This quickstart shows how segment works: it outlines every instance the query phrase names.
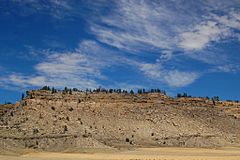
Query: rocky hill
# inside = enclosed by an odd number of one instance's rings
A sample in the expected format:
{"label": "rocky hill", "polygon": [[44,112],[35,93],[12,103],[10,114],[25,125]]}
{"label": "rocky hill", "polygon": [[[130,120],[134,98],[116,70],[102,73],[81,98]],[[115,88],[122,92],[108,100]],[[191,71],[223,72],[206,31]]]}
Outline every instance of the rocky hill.
{"label": "rocky hill", "polygon": [[52,151],[71,151],[86,148],[96,148],[153,147],[165,146],[198,147],[210,147],[233,146],[240,145],[240,103],[230,102],[216,102],[203,98],[178,98],[174,99],[163,94],[159,93],[135,94],[133,95],[125,93],[96,93],[74,92],[70,94],[60,92],[52,93],[49,91],[37,90],[39,91],[29,91],[28,96],[21,101],[13,105],[0,105],[0,145],[2,150],[24,149],[28,148]]}

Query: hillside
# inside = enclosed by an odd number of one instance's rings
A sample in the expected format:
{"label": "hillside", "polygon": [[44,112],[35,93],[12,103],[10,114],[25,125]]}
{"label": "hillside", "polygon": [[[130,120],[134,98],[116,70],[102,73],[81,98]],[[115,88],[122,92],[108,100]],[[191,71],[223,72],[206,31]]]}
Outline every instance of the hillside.
{"label": "hillside", "polygon": [[202,98],[180,98],[174,99],[163,94],[159,93],[135,94],[133,95],[125,93],[96,93],[74,92],[71,94],[63,94],[62,92],[52,93],[49,91],[37,90],[39,91],[29,91],[28,96],[24,100],[13,105],[0,105],[0,142],[2,150],[27,149],[36,149],[50,151],[76,151],[83,148],[121,148],[169,146],[180,147],[209,147],[240,146],[240,103],[230,102],[216,102],[215,104],[210,100]]}

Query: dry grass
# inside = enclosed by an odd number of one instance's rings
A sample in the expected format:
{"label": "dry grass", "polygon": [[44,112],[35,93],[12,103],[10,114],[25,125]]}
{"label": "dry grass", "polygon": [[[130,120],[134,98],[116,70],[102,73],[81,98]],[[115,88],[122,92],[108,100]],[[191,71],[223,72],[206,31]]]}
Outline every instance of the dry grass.
{"label": "dry grass", "polygon": [[92,150],[88,152],[82,153],[64,153],[42,152],[32,152],[25,154],[21,156],[6,156],[0,155],[0,160],[240,160],[240,148],[231,148],[209,149],[185,148],[144,148],[131,151],[123,151],[115,152],[102,150],[102,153],[99,149],[96,153]]}

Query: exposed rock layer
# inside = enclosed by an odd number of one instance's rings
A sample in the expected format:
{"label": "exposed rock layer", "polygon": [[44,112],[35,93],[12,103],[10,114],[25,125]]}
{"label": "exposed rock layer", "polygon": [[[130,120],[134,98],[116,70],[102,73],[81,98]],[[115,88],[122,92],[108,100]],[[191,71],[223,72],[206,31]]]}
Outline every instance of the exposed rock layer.
{"label": "exposed rock layer", "polygon": [[240,145],[240,104],[232,102],[218,102],[214,104],[211,100],[200,98],[182,98],[174,99],[159,93],[138,94],[136,95],[112,93],[91,93],[75,92],[71,95],[58,92],[53,94],[49,91],[30,91],[28,96],[21,102],[11,105],[4,105],[0,106],[0,142],[3,149],[22,149],[29,148],[46,150],[51,151],[57,151],[76,150],[80,148],[138,147],[171,146],[194,147],[216,147],[234,145]]}

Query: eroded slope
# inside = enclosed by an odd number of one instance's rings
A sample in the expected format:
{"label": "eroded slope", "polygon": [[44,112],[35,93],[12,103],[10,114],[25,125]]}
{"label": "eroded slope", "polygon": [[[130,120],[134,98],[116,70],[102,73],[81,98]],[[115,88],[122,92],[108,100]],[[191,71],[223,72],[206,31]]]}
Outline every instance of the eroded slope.
{"label": "eroded slope", "polygon": [[28,96],[22,102],[15,105],[11,105],[1,106],[1,115],[0,122],[1,124],[0,141],[4,149],[21,148],[19,149],[29,148],[58,151],[75,150],[79,148],[98,148],[121,147],[138,147],[161,146],[207,147],[211,147],[231,145],[239,145],[240,134],[239,103],[229,104],[220,102],[214,105],[210,100],[198,98],[185,98],[173,99],[162,94],[157,93],[132,95],[128,94],[106,93],[91,93],[75,92],[71,95],[58,92],[53,94],[48,91],[31,91]]}

